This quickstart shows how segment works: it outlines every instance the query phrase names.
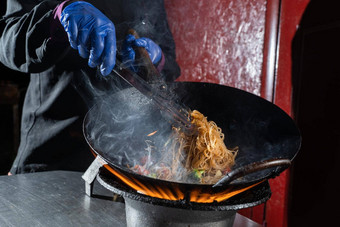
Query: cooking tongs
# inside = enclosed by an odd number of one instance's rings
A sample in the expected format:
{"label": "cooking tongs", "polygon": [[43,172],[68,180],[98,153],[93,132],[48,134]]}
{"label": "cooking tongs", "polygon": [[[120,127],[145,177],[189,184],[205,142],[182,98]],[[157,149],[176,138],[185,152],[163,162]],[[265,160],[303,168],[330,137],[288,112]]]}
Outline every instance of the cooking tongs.
{"label": "cooking tongs", "polygon": [[[116,62],[116,66],[112,71],[119,76],[132,86],[136,88],[140,92],[144,95],[151,99],[159,108],[167,113],[178,123],[183,126],[185,131],[192,131],[192,125],[190,119],[190,115],[187,108],[181,103],[176,102],[173,98],[173,94],[171,94],[166,85],[164,81],[162,83],[160,74],[153,64],[151,60],[147,51],[142,47],[135,47],[136,55],[136,59],[138,59],[140,66],[141,64],[142,69],[140,70],[146,80],[143,79],[140,75],[134,72],[127,67],[121,62],[117,58]],[[131,28],[128,33],[133,35],[137,38],[139,38],[138,34]],[[152,85],[146,81],[156,82],[152,84]]]}

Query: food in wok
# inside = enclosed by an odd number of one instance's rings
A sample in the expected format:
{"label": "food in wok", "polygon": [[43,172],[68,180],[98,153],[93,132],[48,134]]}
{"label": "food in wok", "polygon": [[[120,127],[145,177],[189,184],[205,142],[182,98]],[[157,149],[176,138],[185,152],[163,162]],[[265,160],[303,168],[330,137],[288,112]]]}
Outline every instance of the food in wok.
{"label": "food in wok", "polygon": [[[172,126],[172,132],[168,140],[164,143],[162,147],[156,147],[152,137],[157,131],[149,133],[150,140],[146,140],[146,145],[147,155],[140,160],[140,163],[129,168],[136,173],[163,180],[177,180],[195,183],[214,184],[223,177],[226,173],[230,171],[235,162],[235,158],[238,151],[238,147],[228,149],[224,142],[224,134],[214,121],[208,121],[207,117],[196,110],[190,112],[191,122],[195,128],[194,133],[189,133],[180,127]],[[153,157],[157,155],[157,160]],[[160,154],[160,156],[155,154]]]}

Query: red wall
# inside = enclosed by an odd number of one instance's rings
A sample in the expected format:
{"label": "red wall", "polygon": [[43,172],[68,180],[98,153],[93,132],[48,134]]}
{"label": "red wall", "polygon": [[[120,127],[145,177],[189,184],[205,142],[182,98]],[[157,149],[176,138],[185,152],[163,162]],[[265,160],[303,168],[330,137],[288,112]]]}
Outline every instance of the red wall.
{"label": "red wall", "polygon": [[[235,0],[216,0],[212,1],[200,0],[165,0],[170,27],[173,33],[176,44],[177,59],[182,71],[179,81],[201,81],[221,84],[239,88],[263,97],[279,106],[292,116],[291,101],[292,86],[290,69],[291,65],[290,50],[291,41],[303,11],[309,0],[245,0],[241,1]],[[244,215],[259,223],[267,222],[267,226],[287,226],[287,219],[289,184],[289,171],[286,171],[278,177],[270,181],[272,196],[268,202],[257,207],[239,211]]]}
{"label": "red wall", "polygon": [[263,40],[265,18],[266,4],[266,0],[245,0],[241,1],[231,0],[216,0],[212,1],[200,0],[188,0],[184,1],[176,0],[165,0],[170,26],[174,36],[176,44],[177,59],[182,70],[181,81],[200,81],[216,83],[227,85],[239,88],[260,95]]}
{"label": "red wall", "polygon": [[[273,102],[293,117],[294,111],[292,108],[292,95],[293,89],[292,85],[291,70],[292,65],[291,60],[291,46],[293,37],[298,27],[299,22],[305,9],[309,2],[309,0],[282,0],[281,4],[279,26],[279,35],[277,53],[277,55]],[[287,226],[288,216],[290,190],[290,171],[286,171],[275,179],[270,181],[272,191],[274,192],[270,200],[267,204],[267,222],[274,224],[269,226]],[[283,220],[281,222],[277,220]]]}
{"label": "red wall", "polygon": [[275,87],[275,95],[274,100],[275,104],[279,106],[289,114],[293,114],[291,107],[292,99],[291,98],[292,91],[291,68],[291,43],[294,35],[298,27],[301,18],[305,9],[310,1],[311,0],[283,0],[281,4],[280,28],[279,34],[280,38],[279,41],[278,56],[277,75]]}

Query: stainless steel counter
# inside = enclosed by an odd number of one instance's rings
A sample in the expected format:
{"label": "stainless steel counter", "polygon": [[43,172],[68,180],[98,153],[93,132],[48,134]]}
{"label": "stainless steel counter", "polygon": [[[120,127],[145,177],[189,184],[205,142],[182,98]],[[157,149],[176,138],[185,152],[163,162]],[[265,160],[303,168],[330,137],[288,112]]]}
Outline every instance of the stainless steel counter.
{"label": "stainless steel counter", "polygon": [[[123,202],[118,202],[113,200],[113,193],[104,188],[96,181],[94,185],[94,196],[90,197],[85,194],[85,188],[83,179],[81,177],[82,173],[78,172],[58,171],[53,171],[49,172],[43,172],[10,176],[0,176],[0,226],[79,226],[105,226],[126,227],[125,212],[125,207]],[[237,213],[235,221],[234,227],[260,227],[260,225]]]}

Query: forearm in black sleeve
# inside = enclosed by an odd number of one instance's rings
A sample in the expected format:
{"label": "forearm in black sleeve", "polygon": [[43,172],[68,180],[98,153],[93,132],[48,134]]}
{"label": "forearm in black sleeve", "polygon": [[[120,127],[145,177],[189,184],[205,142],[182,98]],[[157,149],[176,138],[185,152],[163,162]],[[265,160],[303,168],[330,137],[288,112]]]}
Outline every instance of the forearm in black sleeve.
{"label": "forearm in black sleeve", "polygon": [[66,34],[59,22],[54,18],[53,11],[61,1],[43,1],[21,0],[8,0],[7,5],[7,11],[5,16],[0,21],[0,61],[9,68],[23,72],[34,73],[40,72],[45,70],[57,62],[60,57],[65,53],[69,46]]}
{"label": "forearm in black sleeve", "polygon": [[[155,28],[160,30],[159,32],[161,40],[160,42],[160,46],[165,56],[165,61],[163,70],[162,70],[165,77],[166,81],[173,81],[180,76],[180,70],[179,66],[176,61],[176,49],[175,42],[174,40],[170,29],[168,23],[166,11],[163,12],[165,13],[160,14],[160,18],[157,20],[161,23]],[[162,0],[164,9],[164,1]]]}

